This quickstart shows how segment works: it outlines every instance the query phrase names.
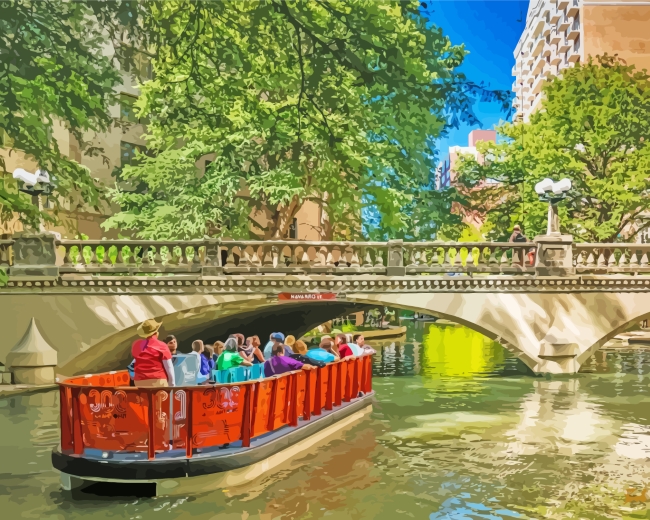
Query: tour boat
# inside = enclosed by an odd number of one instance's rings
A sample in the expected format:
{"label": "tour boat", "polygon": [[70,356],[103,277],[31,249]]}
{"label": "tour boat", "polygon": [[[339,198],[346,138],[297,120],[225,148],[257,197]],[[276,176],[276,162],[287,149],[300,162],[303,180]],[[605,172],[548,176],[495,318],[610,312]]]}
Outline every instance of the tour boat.
{"label": "tour boat", "polygon": [[128,370],[69,378],[59,383],[61,443],[52,453],[53,467],[60,471],[63,488],[69,490],[90,481],[155,484],[155,495],[183,493],[203,488],[194,477],[209,476],[208,488],[230,487],[248,482],[327,438],[335,432],[352,424],[370,411],[372,398],[372,354],[336,362],[314,370],[303,370],[272,377],[226,384],[217,383],[169,388],[139,388],[131,386]]}

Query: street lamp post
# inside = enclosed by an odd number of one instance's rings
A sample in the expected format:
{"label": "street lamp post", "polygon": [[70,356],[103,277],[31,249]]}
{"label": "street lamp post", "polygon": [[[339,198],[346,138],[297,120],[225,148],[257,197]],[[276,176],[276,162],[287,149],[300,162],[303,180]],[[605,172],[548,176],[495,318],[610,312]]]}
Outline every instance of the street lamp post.
{"label": "street lamp post", "polygon": [[547,236],[561,236],[560,229],[558,203],[565,198],[567,193],[571,188],[571,183],[570,179],[565,178],[555,184],[550,178],[546,178],[535,185],[535,190],[542,201],[548,201],[548,213]]}
{"label": "street lamp post", "polygon": [[[13,178],[17,179],[19,183],[19,191],[31,195],[32,199],[32,203],[36,206],[39,212],[43,210],[41,195],[50,196],[56,187],[54,176],[51,180],[49,173],[45,170],[39,169],[33,174],[21,168],[17,168],[13,173]],[[37,231],[42,234],[46,231],[41,217],[39,215],[39,222]]]}
{"label": "street lamp post", "polygon": [[572,244],[574,238],[570,235],[562,235],[560,231],[558,204],[561,200],[565,199],[571,187],[571,181],[565,178],[557,182],[547,178],[535,184],[535,190],[542,201],[548,202],[548,221],[546,234],[535,238],[538,248],[536,259],[536,271],[539,276],[563,276],[572,275],[576,272],[573,265]]}

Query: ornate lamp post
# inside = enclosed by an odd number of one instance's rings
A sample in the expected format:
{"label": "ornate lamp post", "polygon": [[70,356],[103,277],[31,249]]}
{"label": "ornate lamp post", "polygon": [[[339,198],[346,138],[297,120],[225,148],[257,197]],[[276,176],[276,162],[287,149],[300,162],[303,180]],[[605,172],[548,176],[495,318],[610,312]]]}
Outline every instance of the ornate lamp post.
{"label": "ornate lamp post", "polygon": [[560,236],[560,229],[559,216],[557,204],[566,197],[567,192],[570,190],[572,185],[570,179],[566,178],[556,182],[548,178],[546,178],[535,185],[535,190],[541,200],[549,202],[548,213],[547,236]]}
{"label": "ornate lamp post", "polygon": [[541,200],[548,202],[548,216],[547,233],[534,239],[538,246],[536,265],[536,274],[543,276],[563,276],[572,275],[576,272],[573,265],[572,250],[573,237],[569,235],[561,235],[558,209],[558,203],[566,197],[567,193],[571,188],[571,181],[565,178],[557,182],[547,178],[536,184],[535,189]]}
{"label": "ornate lamp post", "polygon": [[[33,174],[21,168],[17,168],[13,173],[13,178],[17,179],[19,183],[19,191],[29,194],[32,198],[32,202],[37,208],[39,212],[43,210],[41,195],[49,196],[53,193],[56,187],[56,180],[53,176],[51,180],[49,173],[45,170],[39,169]],[[42,220],[39,216],[39,221],[38,232],[43,233],[45,230]]]}

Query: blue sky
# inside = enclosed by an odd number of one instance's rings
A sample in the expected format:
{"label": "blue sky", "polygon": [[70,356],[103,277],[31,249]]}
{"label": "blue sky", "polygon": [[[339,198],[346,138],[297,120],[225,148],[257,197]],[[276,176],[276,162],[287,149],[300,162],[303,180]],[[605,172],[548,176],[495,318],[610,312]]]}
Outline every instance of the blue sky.
{"label": "blue sky", "polygon": [[[514,0],[463,0],[423,1],[427,6],[421,10],[427,18],[442,28],[454,44],[464,43],[469,53],[461,69],[469,79],[477,83],[484,82],[493,88],[511,90],[514,79],[510,72],[514,63],[513,53],[525,24],[528,1]],[[474,108],[485,129],[489,129],[506,117],[497,104],[481,103]],[[467,146],[467,134],[474,128],[462,126],[456,130],[451,130],[449,136],[440,140],[438,144],[439,158],[446,156],[448,146],[456,145]]]}

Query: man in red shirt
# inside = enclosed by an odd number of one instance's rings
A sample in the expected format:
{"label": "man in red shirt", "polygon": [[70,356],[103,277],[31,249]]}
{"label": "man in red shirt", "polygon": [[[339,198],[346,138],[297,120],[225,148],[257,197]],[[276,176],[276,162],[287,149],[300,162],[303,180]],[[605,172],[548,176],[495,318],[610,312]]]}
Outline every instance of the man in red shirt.
{"label": "man in red shirt", "polygon": [[132,346],[132,355],[135,360],[134,373],[135,387],[155,387],[174,386],[174,372],[172,362],[172,355],[167,345],[158,339],[158,330],[162,324],[152,319],[143,322],[137,329],[138,334],[142,339],[136,340]]}

